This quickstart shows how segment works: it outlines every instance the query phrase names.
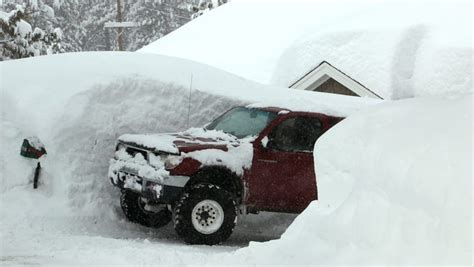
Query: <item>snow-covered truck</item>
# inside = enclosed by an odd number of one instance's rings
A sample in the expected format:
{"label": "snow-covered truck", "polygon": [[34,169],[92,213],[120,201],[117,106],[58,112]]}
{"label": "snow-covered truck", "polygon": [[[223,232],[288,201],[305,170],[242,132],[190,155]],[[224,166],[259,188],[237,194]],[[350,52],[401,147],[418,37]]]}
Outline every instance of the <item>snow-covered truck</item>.
{"label": "snow-covered truck", "polygon": [[203,128],[192,128],[183,132],[170,134],[136,135],[129,134],[119,137],[114,158],[110,161],[109,176],[112,183],[121,189],[121,206],[125,215],[130,221],[151,227],[161,227],[173,220],[176,233],[188,243],[213,245],[225,241],[231,234],[237,222],[237,215],[266,211],[292,213],[300,213],[314,200],[318,198],[312,151],[317,138],[342,118],[311,112],[295,112],[282,108],[270,107],[260,108],[245,106],[231,109]]}

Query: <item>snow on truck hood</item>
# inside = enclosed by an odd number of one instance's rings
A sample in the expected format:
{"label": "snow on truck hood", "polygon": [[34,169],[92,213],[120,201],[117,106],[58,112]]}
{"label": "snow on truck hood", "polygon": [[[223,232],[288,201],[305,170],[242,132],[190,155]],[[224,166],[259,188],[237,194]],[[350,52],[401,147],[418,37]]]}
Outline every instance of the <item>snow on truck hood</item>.
{"label": "snow on truck hood", "polygon": [[[252,142],[254,137],[239,139],[229,134],[215,130],[207,130],[203,128],[191,128],[183,132],[171,134],[127,134],[119,137],[119,142],[134,145],[155,152],[165,152],[173,154],[181,154],[182,157],[187,157],[192,158],[200,162],[204,165],[212,165],[225,166],[238,175],[242,175],[244,170],[250,168],[253,157],[253,149]],[[161,170],[155,170],[148,168],[146,174],[149,178],[161,180]],[[119,168],[124,164],[120,163]],[[142,167],[137,168],[142,170]]]}
{"label": "snow on truck hood", "polygon": [[207,130],[203,128],[191,128],[185,131],[177,133],[157,134],[126,134],[119,137],[119,142],[140,147],[155,152],[166,152],[172,154],[178,154],[184,149],[186,153],[191,151],[190,147],[198,147],[203,145],[207,148],[214,148],[223,150],[227,150],[227,145],[232,145],[236,146],[239,144],[239,140],[234,136],[225,133],[221,131],[211,130]]}

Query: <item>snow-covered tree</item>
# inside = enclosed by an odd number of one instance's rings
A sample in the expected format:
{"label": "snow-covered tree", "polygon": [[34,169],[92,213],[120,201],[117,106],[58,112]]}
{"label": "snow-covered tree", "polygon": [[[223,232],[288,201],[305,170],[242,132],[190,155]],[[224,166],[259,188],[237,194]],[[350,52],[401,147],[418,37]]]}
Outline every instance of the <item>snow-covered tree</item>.
{"label": "snow-covered tree", "polygon": [[109,21],[116,21],[117,14],[116,7],[116,0],[88,0],[90,1],[81,3],[78,8],[83,15],[83,19],[77,23],[84,29],[85,33],[82,39],[82,51],[114,50],[115,32],[104,28],[104,24]]}
{"label": "snow-covered tree", "polygon": [[0,10],[0,60],[21,58],[42,55],[64,52],[61,42],[62,32],[59,28],[54,28],[50,27],[46,30],[36,27],[33,31],[31,24],[27,22],[30,18],[30,14],[35,11],[32,9],[25,9],[25,6],[21,5],[16,5],[14,9],[7,13]]}
{"label": "snow-covered tree", "polygon": [[[117,34],[116,29],[104,28],[105,23],[117,21],[117,0],[0,0],[0,10],[3,18],[9,16],[11,10],[16,10],[16,5],[21,4],[26,11],[25,16],[19,23],[27,22],[33,28],[30,35],[34,36],[35,28],[41,29],[36,31],[36,36],[43,36],[43,40],[48,44],[54,40],[60,39],[60,43],[49,50],[47,45],[36,42],[35,47],[41,47],[41,51],[50,51],[54,52],[61,51],[71,52],[78,51],[117,50],[116,38]],[[122,0],[123,21],[135,22],[138,27],[124,29],[123,40],[125,50],[134,51],[158,39],[176,29],[190,20],[192,13],[189,8],[195,0]],[[19,38],[2,33],[0,39],[2,52],[9,40]],[[22,47],[21,51],[25,52],[27,47]],[[15,58],[17,57],[5,56],[1,58]],[[52,37],[53,33],[59,37]],[[55,29],[60,27],[61,31]]]}
{"label": "snow-covered tree", "polygon": [[137,23],[139,27],[131,28],[126,30],[127,50],[134,51],[154,41],[171,32],[189,21],[191,14],[188,9],[190,1],[188,0],[164,0],[160,1],[138,0],[127,0],[124,12],[126,21],[132,21]]}
{"label": "snow-covered tree", "polygon": [[192,5],[191,8],[193,12],[191,18],[194,19],[200,16],[206,12],[211,10],[215,8],[228,2],[228,0],[194,0]]}
{"label": "snow-covered tree", "polygon": [[79,2],[83,2],[76,0],[45,0],[49,5],[53,7],[54,12],[55,16],[54,22],[56,26],[61,28],[63,32],[63,37],[62,39],[63,47],[67,52],[71,52],[82,51],[83,49],[84,42],[88,32],[83,26],[82,21],[86,18],[84,9],[79,8]]}

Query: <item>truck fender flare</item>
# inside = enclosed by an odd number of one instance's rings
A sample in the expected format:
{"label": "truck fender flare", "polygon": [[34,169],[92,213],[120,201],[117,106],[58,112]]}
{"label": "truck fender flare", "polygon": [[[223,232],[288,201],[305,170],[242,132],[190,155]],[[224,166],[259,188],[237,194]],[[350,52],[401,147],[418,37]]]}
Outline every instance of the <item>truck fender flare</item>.
{"label": "truck fender flare", "polygon": [[193,175],[191,177],[185,186],[185,189],[188,189],[195,185],[204,183],[217,185],[223,189],[228,191],[235,196],[239,203],[241,202],[244,194],[244,187],[242,183],[241,177],[234,172],[227,168],[223,166],[205,166],[200,169]]}

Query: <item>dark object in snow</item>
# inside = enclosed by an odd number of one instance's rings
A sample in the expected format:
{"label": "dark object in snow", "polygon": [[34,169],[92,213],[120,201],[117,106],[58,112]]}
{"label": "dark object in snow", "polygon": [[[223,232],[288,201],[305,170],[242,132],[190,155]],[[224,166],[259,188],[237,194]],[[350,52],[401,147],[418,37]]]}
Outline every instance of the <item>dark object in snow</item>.
{"label": "dark object in snow", "polygon": [[38,187],[38,183],[41,167],[40,163],[38,161],[37,166],[35,169],[35,172],[33,184],[33,188],[36,189]]}
{"label": "dark object in snow", "polygon": [[[29,137],[25,139],[24,138],[22,145],[20,153],[20,155],[25,157],[27,158],[38,159],[42,156],[46,154],[46,151],[44,146],[41,142],[37,137]],[[36,189],[38,186],[38,182],[41,170],[41,167],[40,162],[37,162],[37,165],[35,169],[33,184],[33,188]]]}
{"label": "dark object in snow", "polygon": [[120,201],[122,209],[126,217],[131,221],[148,227],[152,227],[157,228],[162,227],[166,225],[170,222],[172,218],[172,214],[168,209],[166,205],[162,205],[156,208],[153,206],[147,204],[148,200],[144,198],[139,194],[131,191],[123,190]]}
{"label": "dark object in snow", "polygon": [[38,159],[46,153],[45,147],[37,137],[29,137],[23,140],[23,142],[20,154],[21,155],[28,158]]}
{"label": "dark object in snow", "polygon": [[313,156],[313,151],[316,140],[326,131],[343,119],[315,112],[296,112],[276,107],[253,108],[248,106],[233,108],[202,129],[194,128],[181,133],[154,135],[125,135],[120,137],[109,170],[109,177],[112,183],[123,191],[122,208],[126,216],[132,221],[146,225],[150,223],[145,220],[141,202],[146,203],[144,211],[163,210],[163,205],[173,212],[172,216],[176,233],[187,243],[213,245],[221,243],[228,239],[235,226],[237,213],[245,214],[263,211],[293,213],[300,213],[314,200],[318,198]]}
{"label": "dark object in snow", "polygon": [[175,214],[174,227],[178,235],[190,244],[198,244],[215,245],[227,240],[232,233],[236,223],[236,204],[231,193],[213,184],[199,184],[194,186],[181,197],[175,209]]}

